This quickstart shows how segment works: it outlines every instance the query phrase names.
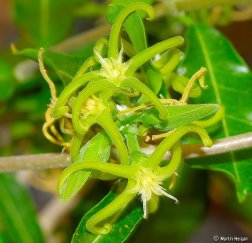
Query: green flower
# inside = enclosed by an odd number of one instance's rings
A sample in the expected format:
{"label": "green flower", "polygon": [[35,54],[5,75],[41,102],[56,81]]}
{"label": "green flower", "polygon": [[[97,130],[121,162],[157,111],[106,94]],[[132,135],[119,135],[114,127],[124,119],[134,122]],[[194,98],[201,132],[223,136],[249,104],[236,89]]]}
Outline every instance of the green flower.
{"label": "green flower", "polygon": [[[195,125],[189,125],[177,129],[170,133],[157,147],[150,157],[146,157],[146,155],[138,151],[136,156],[132,152],[131,160],[126,164],[119,164],[107,163],[96,161],[84,161],[79,163],[73,164],[64,170],[60,176],[57,189],[59,196],[67,181],[68,177],[78,171],[83,170],[95,172],[97,171],[120,178],[127,180],[127,185],[122,193],[116,197],[113,201],[91,217],[87,222],[86,226],[89,231],[96,234],[106,234],[110,232],[112,225],[106,223],[106,219],[121,210],[125,206],[126,206],[138,195],[140,195],[143,205],[143,214],[144,218],[147,218],[149,208],[151,214],[157,207],[157,202],[158,196],[165,196],[172,199],[177,203],[178,201],[175,197],[166,192],[166,191],[162,186],[163,181],[167,179],[175,173],[181,161],[181,147],[179,141],[181,137],[190,132],[195,132],[200,136],[205,146],[211,146],[212,142],[207,133],[203,128]],[[161,166],[160,164],[164,156],[171,148],[172,152],[172,157],[168,164]],[[101,222],[105,222],[103,226],[99,226]]]}

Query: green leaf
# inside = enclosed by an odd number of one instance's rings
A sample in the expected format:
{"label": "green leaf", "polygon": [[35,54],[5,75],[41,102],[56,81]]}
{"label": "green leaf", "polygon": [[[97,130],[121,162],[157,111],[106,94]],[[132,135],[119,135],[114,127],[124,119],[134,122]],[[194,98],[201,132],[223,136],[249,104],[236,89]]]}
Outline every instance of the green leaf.
{"label": "green leaf", "polygon": [[[72,54],[60,52],[57,52],[49,50],[45,50],[43,53],[43,60],[46,66],[48,66],[52,68],[61,80],[65,85],[69,83],[85,60],[92,54],[92,48],[89,47],[85,49],[85,54]],[[38,49],[28,48],[20,51],[14,51],[14,54],[19,55],[26,57],[31,58],[36,61],[38,60]]]}
{"label": "green leaf", "polygon": [[121,243],[125,242],[127,239],[133,232],[139,223],[141,222],[143,213],[142,212],[142,206],[138,203],[134,202],[130,207],[125,214],[121,215],[116,221],[114,224],[114,222],[118,215],[116,215],[110,218],[108,223],[112,223],[112,229],[109,234],[105,235],[98,235],[90,233],[86,228],[86,223],[89,218],[94,214],[103,208],[117,197],[117,193],[111,190],[100,202],[85,214],[78,226],[73,236],[71,243],[113,243],[111,242]]}
{"label": "green leaf", "polygon": [[[246,64],[238,54],[227,39],[218,31],[203,24],[198,24],[193,26],[188,30],[187,37],[188,44],[186,52],[186,57],[180,69],[180,71],[189,76],[191,75],[202,66],[206,67],[208,71],[206,81],[209,87],[208,90],[204,91],[201,97],[195,101],[202,103],[217,103],[225,107],[225,115],[221,122],[222,126],[222,130],[218,132],[214,138],[227,137],[238,134],[250,132],[252,128],[252,113],[251,106],[252,100],[251,96],[252,92],[252,74]],[[199,161],[197,167],[210,169],[224,172],[234,181],[237,189],[237,194],[240,201],[244,200],[247,194],[252,194],[252,158],[247,154],[230,153],[222,157],[216,157],[208,162],[204,159],[201,164]]]}
{"label": "green leaf", "polygon": [[[102,133],[98,133],[81,148],[78,156],[75,162],[73,163],[85,163],[89,161],[98,161],[105,162],[109,159],[110,155],[111,142],[110,141],[107,135]],[[66,201],[70,199],[72,197],[79,191],[89,178],[91,174],[91,172],[85,171],[77,171],[77,172],[68,177],[68,178],[62,188],[60,188],[59,196],[62,201]]]}
{"label": "green leaf", "polygon": [[26,190],[21,185],[17,183],[13,176],[6,174],[0,174],[0,231],[0,235],[5,241],[3,242],[14,243],[40,243],[44,242],[42,234],[37,222],[35,210],[30,198]]}
{"label": "green leaf", "polygon": [[183,126],[195,121],[199,120],[214,113],[218,110],[219,106],[214,104],[201,104],[197,105],[170,105],[166,107],[168,114],[168,120],[166,121],[160,119],[158,111],[154,108],[148,109],[150,110],[145,110],[139,115],[134,114],[131,116],[120,117],[122,124],[130,122],[128,121],[135,122],[140,122],[144,125],[149,127],[153,129],[165,132],[172,130],[181,126]]}
{"label": "green leaf", "polygon": [[172,106],[167,106],[168,117],[168,121],[164,121],[159,118],[159,114],[157,110],[156,109],[152,109],[148,110],[141,115],[139,119],[143,124],[148,126],[152,125],[155,129],[162,131],[169,131],[174,129],[188,124],[194,121],[198,120],[214,113],[218,110],[218,105],[212,104],[200,104],[198,105],[186,105],[178,106],[180,105]]}
{"label": "green leaf", "polygon": [[15,87],[15,79],[12,73],[12,69],[11,65],[0,59],[0,101],[5,101],[9,99],[12,95],[14,91]]}
{"label": "green leaf", "polygon": [[25,35],[28,36],[37,47],[41,46],[46,47],[51,45],[55,43],[64,37],[69,29],[73,20],[73,11],[76,6],[77,0],[72,1],[64,0],[39,0],[35,1],[31,0],[13,0],[14,19],[15,21]]}

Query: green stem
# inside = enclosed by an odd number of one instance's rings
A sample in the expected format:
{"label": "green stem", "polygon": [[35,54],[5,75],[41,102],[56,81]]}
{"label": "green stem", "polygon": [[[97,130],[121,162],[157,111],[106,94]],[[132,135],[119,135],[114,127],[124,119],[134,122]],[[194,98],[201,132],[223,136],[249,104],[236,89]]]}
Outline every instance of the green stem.
{"label": "green stem", "polygon": [[156,149],[150,157],[143,163],[149,167],[154,167],[158,165],[163,158],[166,152],[170,150],[170,148],[186,134],[192,132],[197,133],[200,137],[202,141],[205,146],[209,147],[213,144],[206,130],[198,126],[194,125],[188,125],[177,129],[173,131],[158,145]]}
{"label": "green stem", "polygon": [[53,111],[53,115],[55,119],[57,119],[64,115],[68,110],[70,108],[66,106],[65,105],[72,94],[77,91],[80,87],[85,85],[86,84],[90,81],[94,81],[102,78],[94,72],[90,72],[78,77],[77,79],[73,79],[64,89],[61,93],[54,107]]}
{"label": "green stem", "polygon": [[113,225],[106,223],[101,227],[96,226],[103,221],[110,217],[117,212],[126,207],[129,203],[136,195],[136,193],[130,193],[126,192],[132,187],[128,186],[127,185],[124,192],[117,196],[112,202],[107,205],[102,209],[88,219],[86,226],[89,231],[94,234],[108,234],[111,230]]}
{"label": "green stem", "polygon": [[123,86],[128,86],[133,88],[139,91],[147,97],[154,105],[159,112],[160,114],[160,118],[165,120],[166,119],[168,118],[168,114],[166,109],[165,106],[164,106],[153,92],[152,90],[151,90],[145,85],[137,79],[132,77],[130,78],[126,78],[122,83]]}
{"label": "green stem", "polygon": [[127,164],[129,161],[128,154],[128,150],[125,144],[123,137],[120,132],[118,127],[116,125],[111,116],[110,112],[108,110],[104,110],[97,118],[97,122],[100,126],[104,127],[103,128],[109,136],[116,147],[118,151],[120,158],[122,164]]}
{"label": "green stem", "polygon": [[177,169],[181,161],[182,152],[181,151],[181,146],[180,142],[178,142],[173,146],[172,151],[172,157],[168,165],[157,169],[157,173],[161,176],[164,176],[166,178],[170,177]]}
{"label": "green stem", "polygon": [[184,40],[181,36],[176,36],[164,41],[158,43],[144,50],[133,57],[128,61],[127,61],[129,64],[130,65],[128,70],[127,73],[127,74],[131,75],[132,74],[141,66],[156,55],[165,51],[170,48],[173,48],[183,44]]}
{"label": "green stem", "polygon": [[109,42],[108,53],[108,57],[112,57],[116,59],[118,58],[119,48],[118,46],[119,38],[121,27],[123,24],[128,15],[135,11],[140,10],[146,11],[148,13],[149,17],[149,19],[153,19],[155,15],[155,13],[153,7],[148,4],[139,2],[138,3],[134,3],[128,6],[122,10],[115,20],[113,25],[111,31]]}

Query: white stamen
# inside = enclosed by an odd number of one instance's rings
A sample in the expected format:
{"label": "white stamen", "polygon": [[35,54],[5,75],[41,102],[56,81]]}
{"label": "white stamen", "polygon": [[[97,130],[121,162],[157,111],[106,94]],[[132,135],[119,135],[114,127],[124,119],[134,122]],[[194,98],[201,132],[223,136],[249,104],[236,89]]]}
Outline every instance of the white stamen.
{"label": "white stamen", "polygon": [[97,50],[94,50],[95,55],[96,55],[99,60],[99,61],[101,64],[102,66],[104,63],[104,59],[99,53]]}
{"label": "white stamen", "polygon": [[157,175],[152,170],[145,168],[140,168],[138,172],[136,180],[136,186],[131,190],[129,192],[135,193],[137,192],[140,196],[141,194],[141,198],[143,205],[143,210],[144,214],[143,216],[146,220],[148,216],[147,206],[147,202],[151,199],[153,193],[159,196],[163,195],[175,201],[176,205],[179,202],[178,199],[166,192],[165,188],[162,187],[162,182],[164,178]]}
{"label": "white stamen", "polygon": [[122,63],[123,59],[123,53],[124,49],[123,48],[123,44],[122,46],[119,53],[118,60],[119,63]]}
{"label": "white stamen", "polygon": [[109,58],[103,58],[96,50],[94,51],[102,67],[101,66],[100,72],[101,76],[105,77],[108,80],[116,84],[120,84],[120,83],[125,77],[125,73],[127,72],[129,65],[128,63],[123,63],[123,49],[121,49],[117,59],[111,57]]}

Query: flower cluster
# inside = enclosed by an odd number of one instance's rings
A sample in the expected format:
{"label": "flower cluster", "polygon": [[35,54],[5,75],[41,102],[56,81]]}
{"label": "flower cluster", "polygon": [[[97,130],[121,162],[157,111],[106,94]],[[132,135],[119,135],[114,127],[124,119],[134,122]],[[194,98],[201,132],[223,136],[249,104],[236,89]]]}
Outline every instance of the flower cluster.
{"label": "flower cluster", "polygon": [[[134,3],[123,9],[114,21],[109,40],[100,40],[94,48],[94,54],[81,67],[73,79],[57,97],[54,86],[46,73],[41,59],[42,51],[40,53],[40,66],[43,76],[48,81],[53,99],[46,113],[46,121],[42,130],[49,140],[70,150],[72,164],[62,172],[58,184],[58,192],[67,182],[68,178],[78,171],[98,171],[127,181],[127,185],[122,193],[113,201],[89,219],[86,226],[89,231],[98,234],[106,234],[110,231],[112,226],[106,223],[106,219],[120,210],[122,205],[126,205],[140,194],[143,205],[143,215],[145,219],[155,209],[158,196],[165,196],[178,202],[176,198],[167,192],[162,183],[176,172],[181,160],[181,153],[180,138],[189,132],[194,132],[199,134],[204,144],[210,147],[211,141],[204,129],[196,125],[189,125],[180,127],[170,132],[166,137],[156,148],[152,155],[148,157],[140,150],[137,136],[130,142],[125,139],[120,122],[117,118],[120,111],[117,107],[128,107],[123,113],[145,109],[152,106],[157,110],[161,120],[165,121],[169,120],[166,104],[186,104],[190,94],[195,88],[194,84],[196,79],[200,79],[200,85],[204,88],[204,80],[205,68],[200,69],[190,80],[186,79],[186,84],[178,78],[174,71],[181,58],[181,52],[176,48],[183,43],[183,38],[179,36],[163,41],[132,55],[124,51],[123,44],[119,45],[123,40],[120,35],[122,25],[126,18],[133,12],[140,10],[145,10],[151,20],[155,14],[152,7],[144,3]],[[81,147],[86,140],[86,135],[95,124],[106,132],[117,150],[119,157],[117,164],[109,162],[105,163],[101,161],[84,161],[80,163],[75,163]],[[159,99],[155,92],[145,84],[142,73],[146,62],[163,77],[165,83],[170,76],[182,84],[182,96],[181,100],[169,99]],[[169,149],[172,153],[171,159],[163,165],[162,162],[165,154]],[[144,96],[145,104],[136,107],[137,99],[140,95]],[[66,142],[61,133],[69,135],[72,139]],[[60,132],[55,125],[56,120],[60,123]],[[140,124],[135,124],[137,135]],[[105,220],[103,227],[98,225]],[[137,144],[133,149],[130,144]],[[138,156],[133,156],[136,151]]]}

